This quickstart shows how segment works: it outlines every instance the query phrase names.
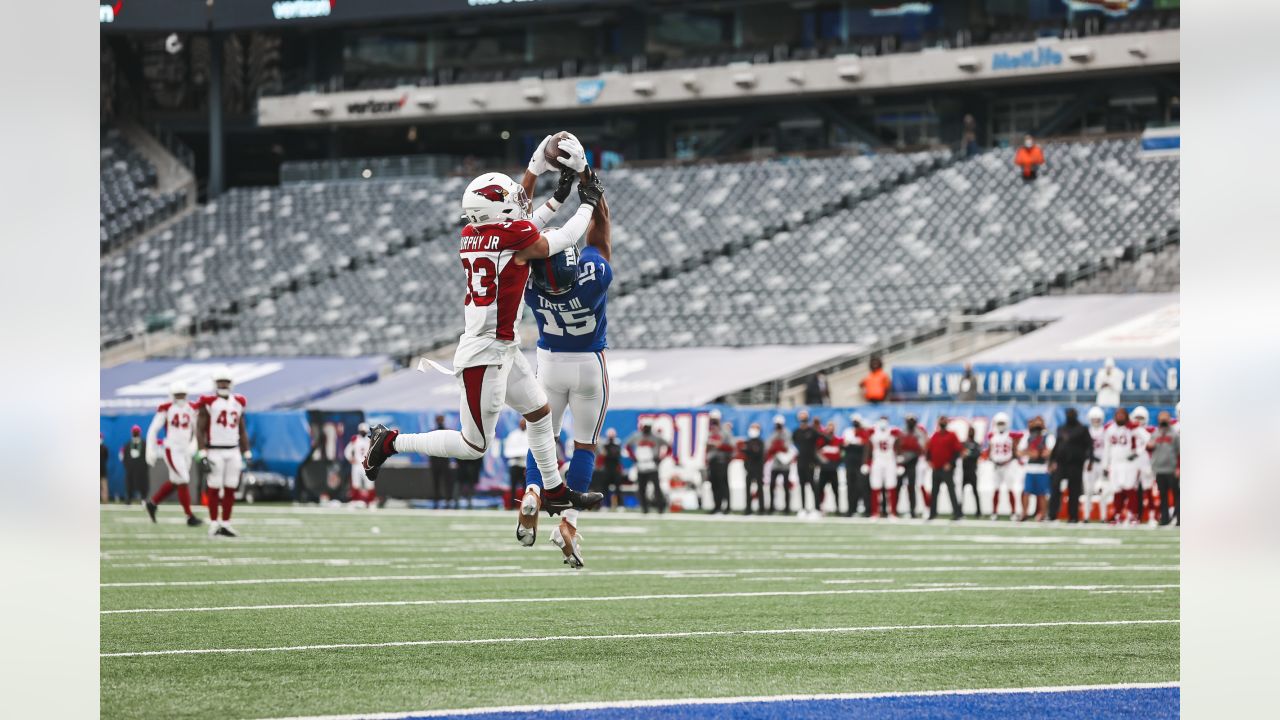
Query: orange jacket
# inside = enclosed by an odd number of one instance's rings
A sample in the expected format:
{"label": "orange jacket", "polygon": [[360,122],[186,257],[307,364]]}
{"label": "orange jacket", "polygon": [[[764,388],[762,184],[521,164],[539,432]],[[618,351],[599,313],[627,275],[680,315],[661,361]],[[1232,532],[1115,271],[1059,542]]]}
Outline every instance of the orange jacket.
{"label": "orange jacket", "polygon": [[860,382],[863,389],[864,398],[869,401],[878,402],[885,400],[889,389],[891,385],[891,379],[888,373],[881,368],[870,373]]}
{"label": "orange jacket", "polygon": [[1030,148],[1022,146],[1017,149],[1014,159],[1014,164],[1020,166],[1024,177],[1029,177],[1033,175],[1036,167],[1044,164],[1044,158],[1042,150],[1039,145],[1034,145]]}

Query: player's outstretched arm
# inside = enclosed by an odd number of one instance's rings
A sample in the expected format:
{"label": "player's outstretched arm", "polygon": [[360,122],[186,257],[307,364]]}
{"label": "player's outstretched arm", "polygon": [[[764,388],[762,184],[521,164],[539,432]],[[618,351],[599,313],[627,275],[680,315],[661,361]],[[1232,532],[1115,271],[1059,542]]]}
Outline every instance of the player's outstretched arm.
{"label": "player's outstretched arm", "polygon": [[545,232],[533,243],[516,254],[516,260],[523,262],[533,259],[550,257],[576,244],[586,230],[595,210],[595,206],[600,203],[603,195],[603,189],[597,179],[591,183],[579,182],[578,193],[581,204],[575,214],[562,226]]}
{"label": "player's outstretched arm", "polygon": [[166,426],[166,418],[164,413],[157,412],[149,425],[146,437],[145,454],[145,458],[148,465],[153,465],[157,459],[156,455],[158,444],[159,429]]}
{"label": "player's outstretched arm", "polygon": [[604,259],[611,262],[611,238],[609,212],[607,201],[602,193],[596,206],[586,233],[586,241],[588,245],[596,248]]}

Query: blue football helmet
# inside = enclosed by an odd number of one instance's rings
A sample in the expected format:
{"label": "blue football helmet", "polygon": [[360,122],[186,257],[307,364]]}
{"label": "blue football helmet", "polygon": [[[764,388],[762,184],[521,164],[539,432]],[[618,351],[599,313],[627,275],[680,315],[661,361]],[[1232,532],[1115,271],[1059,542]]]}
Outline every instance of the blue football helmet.
{"label": "blue football helmet", "polygon": [[530,278],[536,288],[549,295],[557,295],[572,290],[578,275],[578,265],[579,257],[576,247],[570,247],[559,253],[544,259],[530,261]]}

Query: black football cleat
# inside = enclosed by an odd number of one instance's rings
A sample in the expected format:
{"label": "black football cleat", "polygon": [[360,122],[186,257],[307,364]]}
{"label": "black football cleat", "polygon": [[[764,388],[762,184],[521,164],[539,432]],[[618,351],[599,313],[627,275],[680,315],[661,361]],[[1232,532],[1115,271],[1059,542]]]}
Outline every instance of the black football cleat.
{"label": "black football cleat", "polygon": [[144,501],[144,506],[148,515],[153,523],[157,523],[156,515],[157,505],[149,499]]}
{"label": "black football cleat", "polygon": [[370,429],[370,448],[367,455],[363,461],[363,467],[369,480],[376,480],[381,466],[389,457],[395,454],[394,441],[399,434],[397,430],[391,430],[379,423]]}
{"label": "black football cleat", "polygon": [[551,516],[559,514],[565,510],[572,509],[587,510],[599,505],[603,498],[603,494],[599,492],[591,492],[581,493],[568,488],[566,484],[562,484],[554,490],[544,490],[543,507]]}
{"label": "black football cleat", "polygon": [[215,535],[225,537],[238,537],[238,534],[230,527],[225,523],[220,524],[215,532]]}
{"label": "black football cleat", "polygon": [[187,526],[192,527],[197,527],[203,525],[203,521],[197,517],[193,515],[188,515],[186,521]]}

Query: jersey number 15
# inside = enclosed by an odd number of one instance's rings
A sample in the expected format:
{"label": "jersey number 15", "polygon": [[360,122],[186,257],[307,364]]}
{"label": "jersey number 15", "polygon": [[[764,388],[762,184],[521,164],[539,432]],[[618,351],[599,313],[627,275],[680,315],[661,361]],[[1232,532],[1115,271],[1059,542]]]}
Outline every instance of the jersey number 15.
{"label": "jersey number 15", "polygon": [[545,308],[536,310],[544,318],[543,332],[549,335],[562,336],[566,334],[574,336],[588,335],[596,330],[596,321],[592,308],[582,308],[566,311],[555,311]]}

